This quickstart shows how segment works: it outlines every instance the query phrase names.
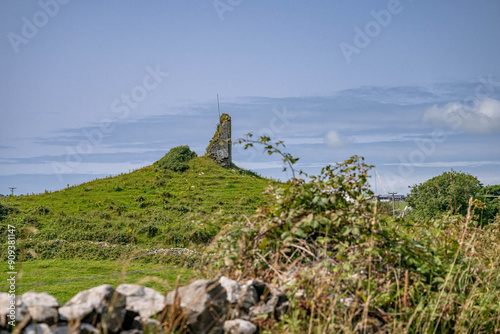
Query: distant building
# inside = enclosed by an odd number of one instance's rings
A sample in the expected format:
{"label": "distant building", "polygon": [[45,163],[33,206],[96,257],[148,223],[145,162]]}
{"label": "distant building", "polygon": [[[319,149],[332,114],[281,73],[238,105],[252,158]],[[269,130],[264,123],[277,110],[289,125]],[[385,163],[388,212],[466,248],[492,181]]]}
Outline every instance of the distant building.
{"label": "distant building", "polygon": [[[373,199],[377,198],[377,201],[382,202],[392,202],[393,198],[393,195],[389,194],[377,194],[370,197]],[[405,195],[401,194],[395,194],[394,197],[394,201],[397,202],[404,202],[406,198]]]}

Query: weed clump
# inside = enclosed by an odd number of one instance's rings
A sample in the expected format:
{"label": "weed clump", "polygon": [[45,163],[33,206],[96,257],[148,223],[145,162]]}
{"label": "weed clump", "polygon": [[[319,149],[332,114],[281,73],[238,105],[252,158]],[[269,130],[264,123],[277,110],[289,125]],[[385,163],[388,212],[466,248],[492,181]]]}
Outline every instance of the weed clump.
{"label": "weed clump", "polygon": [[189,167],[188,163],[192,158],[198,157],[196,153],[190,150],[189,146],[185,145],[184,146],[180,146],[172,148],[163,158],[158,161],[158,166],[165,170],[169,170],[177,172],[183,172],[190,168]]}

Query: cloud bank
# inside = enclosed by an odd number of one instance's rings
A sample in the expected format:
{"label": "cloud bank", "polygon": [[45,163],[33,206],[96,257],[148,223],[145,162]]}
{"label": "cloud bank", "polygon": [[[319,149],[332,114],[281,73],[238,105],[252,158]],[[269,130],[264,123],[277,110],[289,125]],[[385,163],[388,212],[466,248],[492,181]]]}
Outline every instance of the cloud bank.
{"label": "cloud bank", "polygon": [[422,121],[434,124],[435,125],[448,127],[458,131],[462,131],[471,133],[482,134],[496,132],[500,132],[500,101],[489,98],[476,101],[471,105],[460,102],[452,102],[440,107],[435,105],[427,109],[423,116]]}

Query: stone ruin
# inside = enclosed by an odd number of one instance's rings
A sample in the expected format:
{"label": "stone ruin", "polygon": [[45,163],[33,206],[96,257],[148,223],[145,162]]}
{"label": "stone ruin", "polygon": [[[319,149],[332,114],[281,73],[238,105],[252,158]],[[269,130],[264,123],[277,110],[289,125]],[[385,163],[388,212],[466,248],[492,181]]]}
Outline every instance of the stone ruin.
{"label": "stone ruin", "polygon": [[232,163],[231,148],[232,143],[231,140],[231,117],[227,114],[223,113],[220,117],[220,121],[218,125],[215,133],[207,148],[207,155],[213,160],[223,167],[229,169]]}

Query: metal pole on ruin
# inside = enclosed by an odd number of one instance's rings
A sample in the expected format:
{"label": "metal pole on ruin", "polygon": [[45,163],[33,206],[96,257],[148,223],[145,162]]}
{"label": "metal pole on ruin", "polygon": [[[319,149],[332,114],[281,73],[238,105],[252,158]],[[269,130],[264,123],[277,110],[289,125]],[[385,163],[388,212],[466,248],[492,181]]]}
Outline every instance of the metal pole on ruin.
{"label": "metal pole on ruin", "polygon": [[219,120],[221,116],[220,112],[219,97],[218,92],[217,95],[217,100],[218,106]]}

